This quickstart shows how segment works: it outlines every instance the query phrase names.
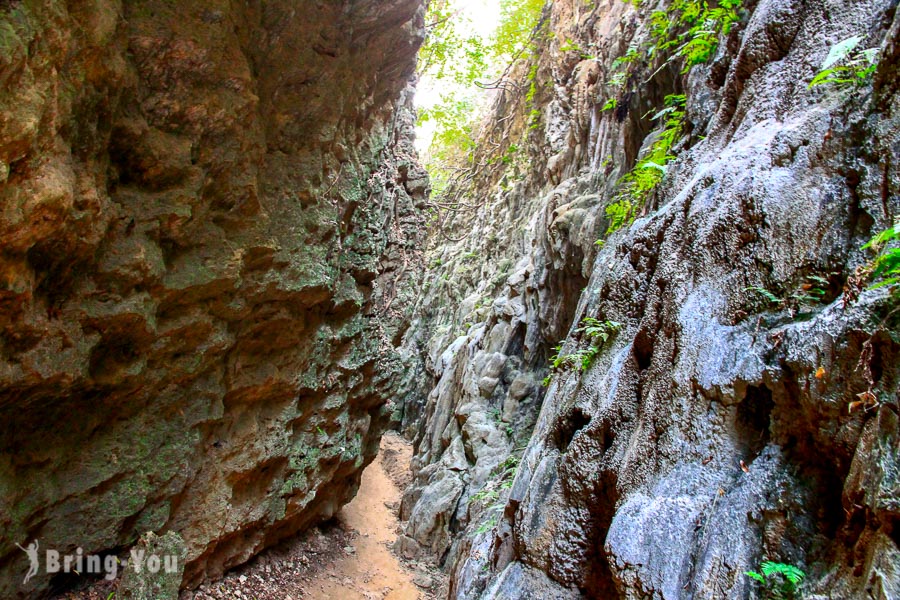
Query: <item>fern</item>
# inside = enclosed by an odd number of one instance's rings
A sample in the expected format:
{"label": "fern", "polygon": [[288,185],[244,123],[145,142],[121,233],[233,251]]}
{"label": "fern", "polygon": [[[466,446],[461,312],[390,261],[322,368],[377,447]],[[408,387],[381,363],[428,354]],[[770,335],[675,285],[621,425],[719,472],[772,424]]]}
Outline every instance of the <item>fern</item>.
{"label": "fern", "polygon": [[826,69],[846,59],[850,54],[863,39],[863,36],[857,35],[846,39],[836,44],[831,47],[828,54],[820,67]]}
{"label": "fern", "polygon": [[497,525],[499,513],[503,510],[505,504],[501,499],[500,490],[507,490],[511,488],[518,470],[519,457],[512,453],[501,463],[493,469],[494,479],[488,482],[483,489],[472,495],[469,501],[469,505],[478,502],[488,503],[484,512],[490,516],[480,524],[475,533],[479,535],[491,530]]}
{"label": "fern", "polygon": [[599,341],[600,347],[607,342],[613,334],[621,329],[621,324],[613,321],[601,321],[595,318],[587,317],[581,321],[582,326],[575,331],[582,334],[596,342]]}
{"label": "fern", "polygon": [[653,41],[650,53],[652,55],[656,51],[663,49],[670,35],[670,31],[673,25],[669,18],[669,14],[665,11],[660,10],[652,13],[650,17],[650,34]]}
{"label": "fern", "polygon": [[784,302],[784,300],[768,290],[760,286],[750,286],[745,288],[745,291],[749,291],[754,292],[761,296],[770,305],[776,305],[781,306]]}
{"label": "fern", "polygon": [[[678,46],[656,71],[677,59],[683,60],[682,73],[686,73],[694,66],[707,62],[714,56],[721,38],[729,34],[740,18],[741,0],[719,0],[712,9],[705,0],[675,0],[668,11],[654,11],[649,18],[650,40],[644,47],[647,57],[653,57],[673,47]],[[606,208],[606,212],[610,222],[607,232],[607,236],[633,220],[636,214],[664,178],[667,164],[676,157],[669,152],[683,132],[685,95],[671,95],[665,98],[665,107],[652,118],[662,120],[662,131],[646,155],[637,162],[632,170],[620,179],[621,191],[616,202]],[[603,104],[600,112],[617,109],[622,90],[630,79],[627,67],[638,64],[640,49],[634,46],[612,63],[613,74],[606,83],[618,92]]]}
{"label": "fern", "polygon": [[470,504],[475,502],[496,500],[499,496],[499,491],[485,487],[484,489],[480,490],[471,497],[469,501]]}
{"label": "fern", "polygon": [[684,59],[684,66],[681,73],[687,73],[693,66],[707,62],[711,57],[715,51],[718,45],[718,40],[714,31],[704,30],[700,30],[695,32],[692,38],[681,46],[678,51],[678,55]]}
{"label": "fern", "polygon": [[[637,46],[631,45],[625,54],[616,58],[613,62],[610,67],[611,70],[618,70],[621,66],[636,62],[639,57],[639,49]],[[620,73],[616,75],[625,75]]]}
{"label": "fern", "polygon": [[[693,66],[707,62],[714,56],[720,38],[728,34],[739,19],[741,0],[719,0],[716,7],[710,8],[706,0],[675,0],[668,11],[658,10],[651,13],[649,20],[649,40],[641,46],[631,45],[625,54],[615,59],[609,68],[612,74],[606,83],[615,92],[605,103],[601,111],[611,110],[617,107],[621,93],[638,67],[642,54],[649,58],[654,58],[673,47],[677,47],[664,62],[662,66],[678,59],[683,60],[682,73],[687,73]],[[640,5],[640,0],[628,0],[636,6]]]}
{"label": "fern", "polygon": [[[813,305],[825,302],[828,295],[828,290],[831,284],[828,277],[813,274],[807,276],[805,282],[789,295],[784,297],[780,297],[766,288],[759,286],[751,286],[744,288],[747,292],[752,292],[758,295],[764,303],[764,308],[788,309],[793,314],[803,305]],[[829,273],[831,277],[838,273]]]}
{"label": "fern", "polygon": [[893,292],[897,290],[893,287],[900,285],[900,247],[895,246],[891,248],[886,247],[892,242],[900,241],[900,219],[898,219],[893,226],[873,237],[862,249],[876,250],[878,254],[871,264],[872,276],[875,282],[869,287],[873,289],[886,286],[891,286]]}
{"label": "fern", "polygon": [[593,346],[578,353],[580,370],[585,371],[589,369],[597,355],[599,354],[600,348]]}
{"label": "fern", "polygon": [[761,564],[761,568],[764,576],[769,577],[776,575],[780,575],[794,585],[798,585],[805,576],[804,572],[798,568],[792,565],[782,563],[778,563],[770,561],[766,561]]}
{"label": "fern", "polygon": [[[678,0],[672,4],[672,9],[679,14],[678,23],[689,28],[675,39],[665,42],[661,45],[664,49],[679,42],[682,43],[669,61],[679,56],[685,62],[681,73],[687,73],[693,66],[707,62],[713,57],[718,47],[720,38],[729,34],[734,24],[739,21],[739,10],[741,6],[741,0],[720,0],[716,8],[709,8],[708,3],[695,0]],[[658,16],[655,24],[651,16],[651,35],[658,41],[662,39],[662,19]],[[670,34],[672,27],[668,26],[665,31]]]}
{"label": "fern", "polygon": [[860,34],[846,39],[831,47],[827,56],[821,65],[820,70],[809,84],[809,88],[828,84],[842,86],[864,84],[874,72],[877,67],[878,48],[855,51],[860,42],[864,39]]}
{"label": "fern", "polygon": [[569,354],[562,354],[562,343],[554,348],[554,354],[550,360],[550,368],[551,372],[542,382],[545,387],[551,382],[553,371],[573,370],[584,371],[588,370],[606,343],[617,332],[621,329],[621,324],[613,321],[603,321],[588,317],[581,320],[581,327],[575,329],[575,333],[582,333],[590,342],[589,347],[577,350]]}
{"label": "fern", "polygon": [[498,522],[498,518],[496,513],[486,520],[476,529],[475,534],[480,535],[485,533],[491,530],[496,526]]}
{"label": "fern", "polygon": [[550,360],[551,369],[556,369],[562,364],[563,360],[562,353],[561,355],[563,344],[561,343],[553,348],[554,353],[551,357]]}
{"label": "fern", "polygon": [[748,570],[745,574],[760,584],[765,598],[769,600],[793,600],[801,597],[799,587],[806,574],[797,567],[789,564],[765,561],[760,564],[760,572]]}
{"label": "fern", "polygon": [[606,215],[609,220],[609,224],[605,235],[609,236],[627,223],[630,223],[633,217],[633,207],[630,201],[626,198],[613,203],[606,207]]}
{"label": "fern", "polygon": [[664,99],[664,107],[651,118],[662,122],[662,131],[643,158],[639,160],[631,171],[623,176],[619,182],[622,187],[619,200],[606,208],[606,214],[610,221],[607,231],[608,236],[634,219],[638,208],[642,207],[650,195],[662,181],[666,172],[666,165],[676,157],[669,153],[683,131],[685,94],[671,94]]}

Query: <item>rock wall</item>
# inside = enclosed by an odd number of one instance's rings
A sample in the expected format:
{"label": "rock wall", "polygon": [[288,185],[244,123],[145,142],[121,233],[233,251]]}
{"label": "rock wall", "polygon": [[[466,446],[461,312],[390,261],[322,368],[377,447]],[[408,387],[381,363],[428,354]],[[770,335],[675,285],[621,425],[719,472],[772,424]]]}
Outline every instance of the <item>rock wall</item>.
{"label": "rock wall", "polygon": [[[668,0],[639,2],[559,0],[546,6],[534,57],[513,71],[514,85],[497,92],[469,178],[450,193],[460,203],[431,234],[427,276],[406,344],[408,354],[420,356],[420,385],[408,387],[408,430],[416,435],[415,481],[404,497],[403,516],[410,520],[398,547],[407,554],[431,556],[451,572],[449,598],[748,598],[762,594],[744,573],[766,559],[797,565],[807,573],[807,598],[900,598],[898,406],[900,336],[888,291],[861,289],[858,269],[873,258],[862,244],[892,223],[900,208],[898,57],[900,18],[890,0],[746,1],[709,60],[690,68],[646,55],[659,13],[677,14]],[[685,95],[685,119],[662,180],[630,223],[608,236],[607,207],[621,195],[621,179],[662,134],[650,116],[663,108],[665,96]],[[861,85],[808,87],[833,44],[856,35],[879,53],[876,72]],[[551,356],[577,356],[597,345],[582,328],[584,317],[621,324],[586,363],[548,369]],[[620,93],[607,83],[625,71]],[[769,303],[758,288],[784,300]]]}
{"label": "rock wall", "polygon": [[0,2],[0,381],[0,597],[34,596],[71,581],[40,574],[23,588],[27,559],[15,546],[33,540],[64,553],[120,553],[146,531],[179,533],[188,548],[184,586],[194,586],[316,520],[329,517],[352,496],[389,420],[402,338],[413,292],[427,178],[413,158],[409,81],[423,33],[422,3],[417,0],[288,1],[16,0]]}

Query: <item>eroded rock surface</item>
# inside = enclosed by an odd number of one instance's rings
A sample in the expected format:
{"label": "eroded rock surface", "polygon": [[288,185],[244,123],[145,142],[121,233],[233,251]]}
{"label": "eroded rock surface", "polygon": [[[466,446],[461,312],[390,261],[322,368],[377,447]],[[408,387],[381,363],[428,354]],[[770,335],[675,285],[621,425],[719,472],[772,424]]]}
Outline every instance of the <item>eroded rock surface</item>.
{"label": "eroded rock surface", "polygon": [[[450,598],[747,598],[758,593],[745,573],[766,559],[797,565],[807,573],[806,597],[898,598],[900,502],[897,419],[900,342],[895,321],[883,321],[892,306],[885,289],[857,292],[856,269],[873,258],[862,244],[890,225],[900,209],[900,99],[897,95],[897,3],[882,1],[748,2],[710,60],[685,71],[677,60],[657,70],[637,59],[614,109],[602,110],[623,55],[650,39],[654,10],[672,10],[670,2],[601,2],[592,7],[574,0],[559,0],[546,8],[532,96],[498,91],[484,140],[525,149],[511,160],[489,162],[491,149],[476,157],[471,187],[460,187],[465,209],[445,216],[443,232],[434,232],[425,285],[406,346],[422,357],[417,371],[432,377],[409,395],[409,431],[418,432],[414,479],[402,507],[410,522],[398,546],[407,554],[430,555],[451,572]],[[631,223],[607,237],[606,207],[617,198],[620,179],[660,134],[650,118],[670,95],[686,95],[686,118],[661,184]],[[866,85],[807,87],[832,45],[855,35],[864,36],[864,48],[878,48],[879,66]],[[547,388],[539,386],[559,339],[561,356],[577,355],[595,345],[580,328],[585,317],[622,325],[581,370],[579,360],[552,372]],[[526,89],[530,65],[519,66],[519,89]],[[767,290],[786,301],[768,302],[750,287]]]}
{"label": "eroded rock surface", "polygon": [[372,459],[389,416],[399,363],[397,352],[416,274],[427,177],[413,159],[409,82],[424,29],[420,0],[209,2],[150,0],[16,0],[0,3],[0,400],[0,596],[30,595],[48,589],[52,580],[43,572],[22,589],[27,560],[14,544],[33,540],[64,553],[120,552],[146,531],[179,533],[186,545],[185,586],[192,586],[248,559],[266,545],[333,513],[356,493],[362,468]]}

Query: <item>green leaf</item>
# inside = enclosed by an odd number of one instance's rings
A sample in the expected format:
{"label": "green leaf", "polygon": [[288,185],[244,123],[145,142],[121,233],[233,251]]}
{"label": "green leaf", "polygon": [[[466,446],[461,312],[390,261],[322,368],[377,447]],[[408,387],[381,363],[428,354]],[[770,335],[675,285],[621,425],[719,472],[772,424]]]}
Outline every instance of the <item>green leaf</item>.
{"label": "green leaf", "polygon": [[819,69],[827,69],[839,62],[845,59],[856,46],[863,40],[863,36],[857,35],[846,39],[832,46],[828,54]]}
{"label": "green leaf", "polygon": [[623,72],[618,72],[613,74],[607,82],[607,85],[614,87],[622,87],[625,83],[627,78],[627,74]]}
{"label": "green leaf", "polygon": [[770,561],[765,561],[760,565],[763,574],[767,577],[777,574],[781,575],[795,585],[799,584],[805,576],[804,572],[798,568],[792,565],[782,563],[778,563]]}
{"label": "green leaf", "polygon": [[649,120],[657,120],[663,116],[665,116],[671,113],[676,110],[674,107],[669,107],[662,109],[652,116]]}
{"label": "green leaf", "polygon": [[872,249],[880,246],[892,240],[900,240],[900,219],[894,226],[893,226],[877,234],[861,248],[865,249]]}
{"label": "green leaf", "polygon": [[763,575],[757,572],[753,571],[748,571],[744,574],[760,582],[761,583],[765,583],[765,579]]}
{"label": "green leaf", "polygon": [[893,226],[877,234],[861,248],[875,250],[880,252],[870,264],[875,282],[869,288],[874,289],[887,286],[895,286],[900,280],[900,248],[896,247],[890,248],[882,248],[888,243],[894,241],[900,241],[900,219]]}
{"label": "green leaf", "polygon": [[881,48],[871,48],[861,51],[860,53],[869,64],[874,66],[878,63],[877,58]]}
{"label": "green leaf", "polygon": [[659,171],[664,174],[666,173],[666,166],[657,163],[649,160],[641,163],[640,168],[644,169],[645,168],[650,168],[655,169]]}
{"label": "green leaf", "polygon": [[900,249],[895,248],[887,251],[880,255],[876,261],[875,266],[874,276],[877,277],[884,275],[900,274]]}
{"label": "green leaf", "polygon": [[871,285],[869,289],[877,289],[883,287],[897,285],[900,281],[900,277],[895,277],[897,278],[892,278],[884,279],[872,285]]}
{"label": "green leaf", "polygon": [[[842,84],[853,83],[857,80],[853,76],[855,72],[851,67],[845,66],[839,66],[822,71],[815,76],[808,86],[810,89],[819,85],[830,84]],[[850,76],[839,76],[845,74]]]}
{"label": "green leaf", "polygon": [[765,299],[771,304],[781,304],[783,300],[765,288],[758,286],[750,286],[746,288],[745,287],[745,291],[752,291],[757,293]]}

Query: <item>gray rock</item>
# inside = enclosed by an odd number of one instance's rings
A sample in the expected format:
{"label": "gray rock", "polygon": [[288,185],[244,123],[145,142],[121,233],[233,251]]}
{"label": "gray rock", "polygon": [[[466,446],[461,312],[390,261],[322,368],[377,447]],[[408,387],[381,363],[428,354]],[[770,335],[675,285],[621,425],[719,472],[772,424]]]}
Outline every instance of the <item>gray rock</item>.
{"label": "gray rock", "polygon": [[576,590],[567,589],[547,577],[543,572],[518,562],[513,562],[506,567],[496,579],[489,589],[481,596],[482,600],[573,600],[582,597]]}
{"label": "gray rock", "polygon": [[[896,419],[900,347],[894,321],[881,323],[893,305],[885,290],[853,291],[853,273],[873,257],[859,248],[900,212],[900,167],[892,158],[900,147],[900,98],[896,72],[898,17],[888,0],[811,2],[765,0],[745,6],[727,39],[722,39],[708,62],[686,70],[632,66],[616,110],[601,111],[614,61],[649,40],[653,10],[671,10],[668,1],[638,10],[627,3],[606,3],[592,9],[572,0],[559,0],[547,8],[550,33],[533,58],[537,96],[534,106],[500,92],[487,122],[497,124],[519,114],[522,128],[505,133],[525,146],[530,164],[517,175],[492,163],[481,186],[465,192],[480,200],[472,212],[447,219],[445,233],[462,241],[441,244],[441,253],[478,256],[465,270],[448,263],[427,277],[447,280],[447,289],[421,297],[416,344],[409,352],[433,378],[425,387],[414,484],[405,502],[415,512],[417,491],[442,477],[442,454],[459,438],[470,466],[454,475],[465,499],[499,488],[500,467],[511,454],[518,463],[515,479],[498,498],[497,523],[484,519],[477,502],[457,509],[457,519],[441,528],[428,527],[451,575],[450,596],[513,598],[568,593],[597,598],[748,598],[759,592],[745,573],[766,559],[796,565],[808,574],[803,592],[813,597],[896,597],[896,523],[900,516]],[[666,94],[686,94],[686,120],[661,183],[624,227],[608,236],[607,206],[623,197],[621,179],[661,134],[643,115],[660,109]],[[833,43],[865,34],[864,46],[884,49],[874,78],[857,88],[807,87]],[[587,351],[591,343],[580,329],[584,317],[622,324],[584,369],[559,366],[541,388],[553,350],[563,339],[562,355]],[[591,50],[591,59],[561,48],[563,40]],[[506,358],[493,375],[484,372],[497,352]],[[471,323],[463,341],[449,345],[462,323]],[[764,288],[785,301],[769,302],[753,288]],[[824,289],[820,300],[803,296],[818,285]],[[860,408],[870,389],[878,400]]]}

